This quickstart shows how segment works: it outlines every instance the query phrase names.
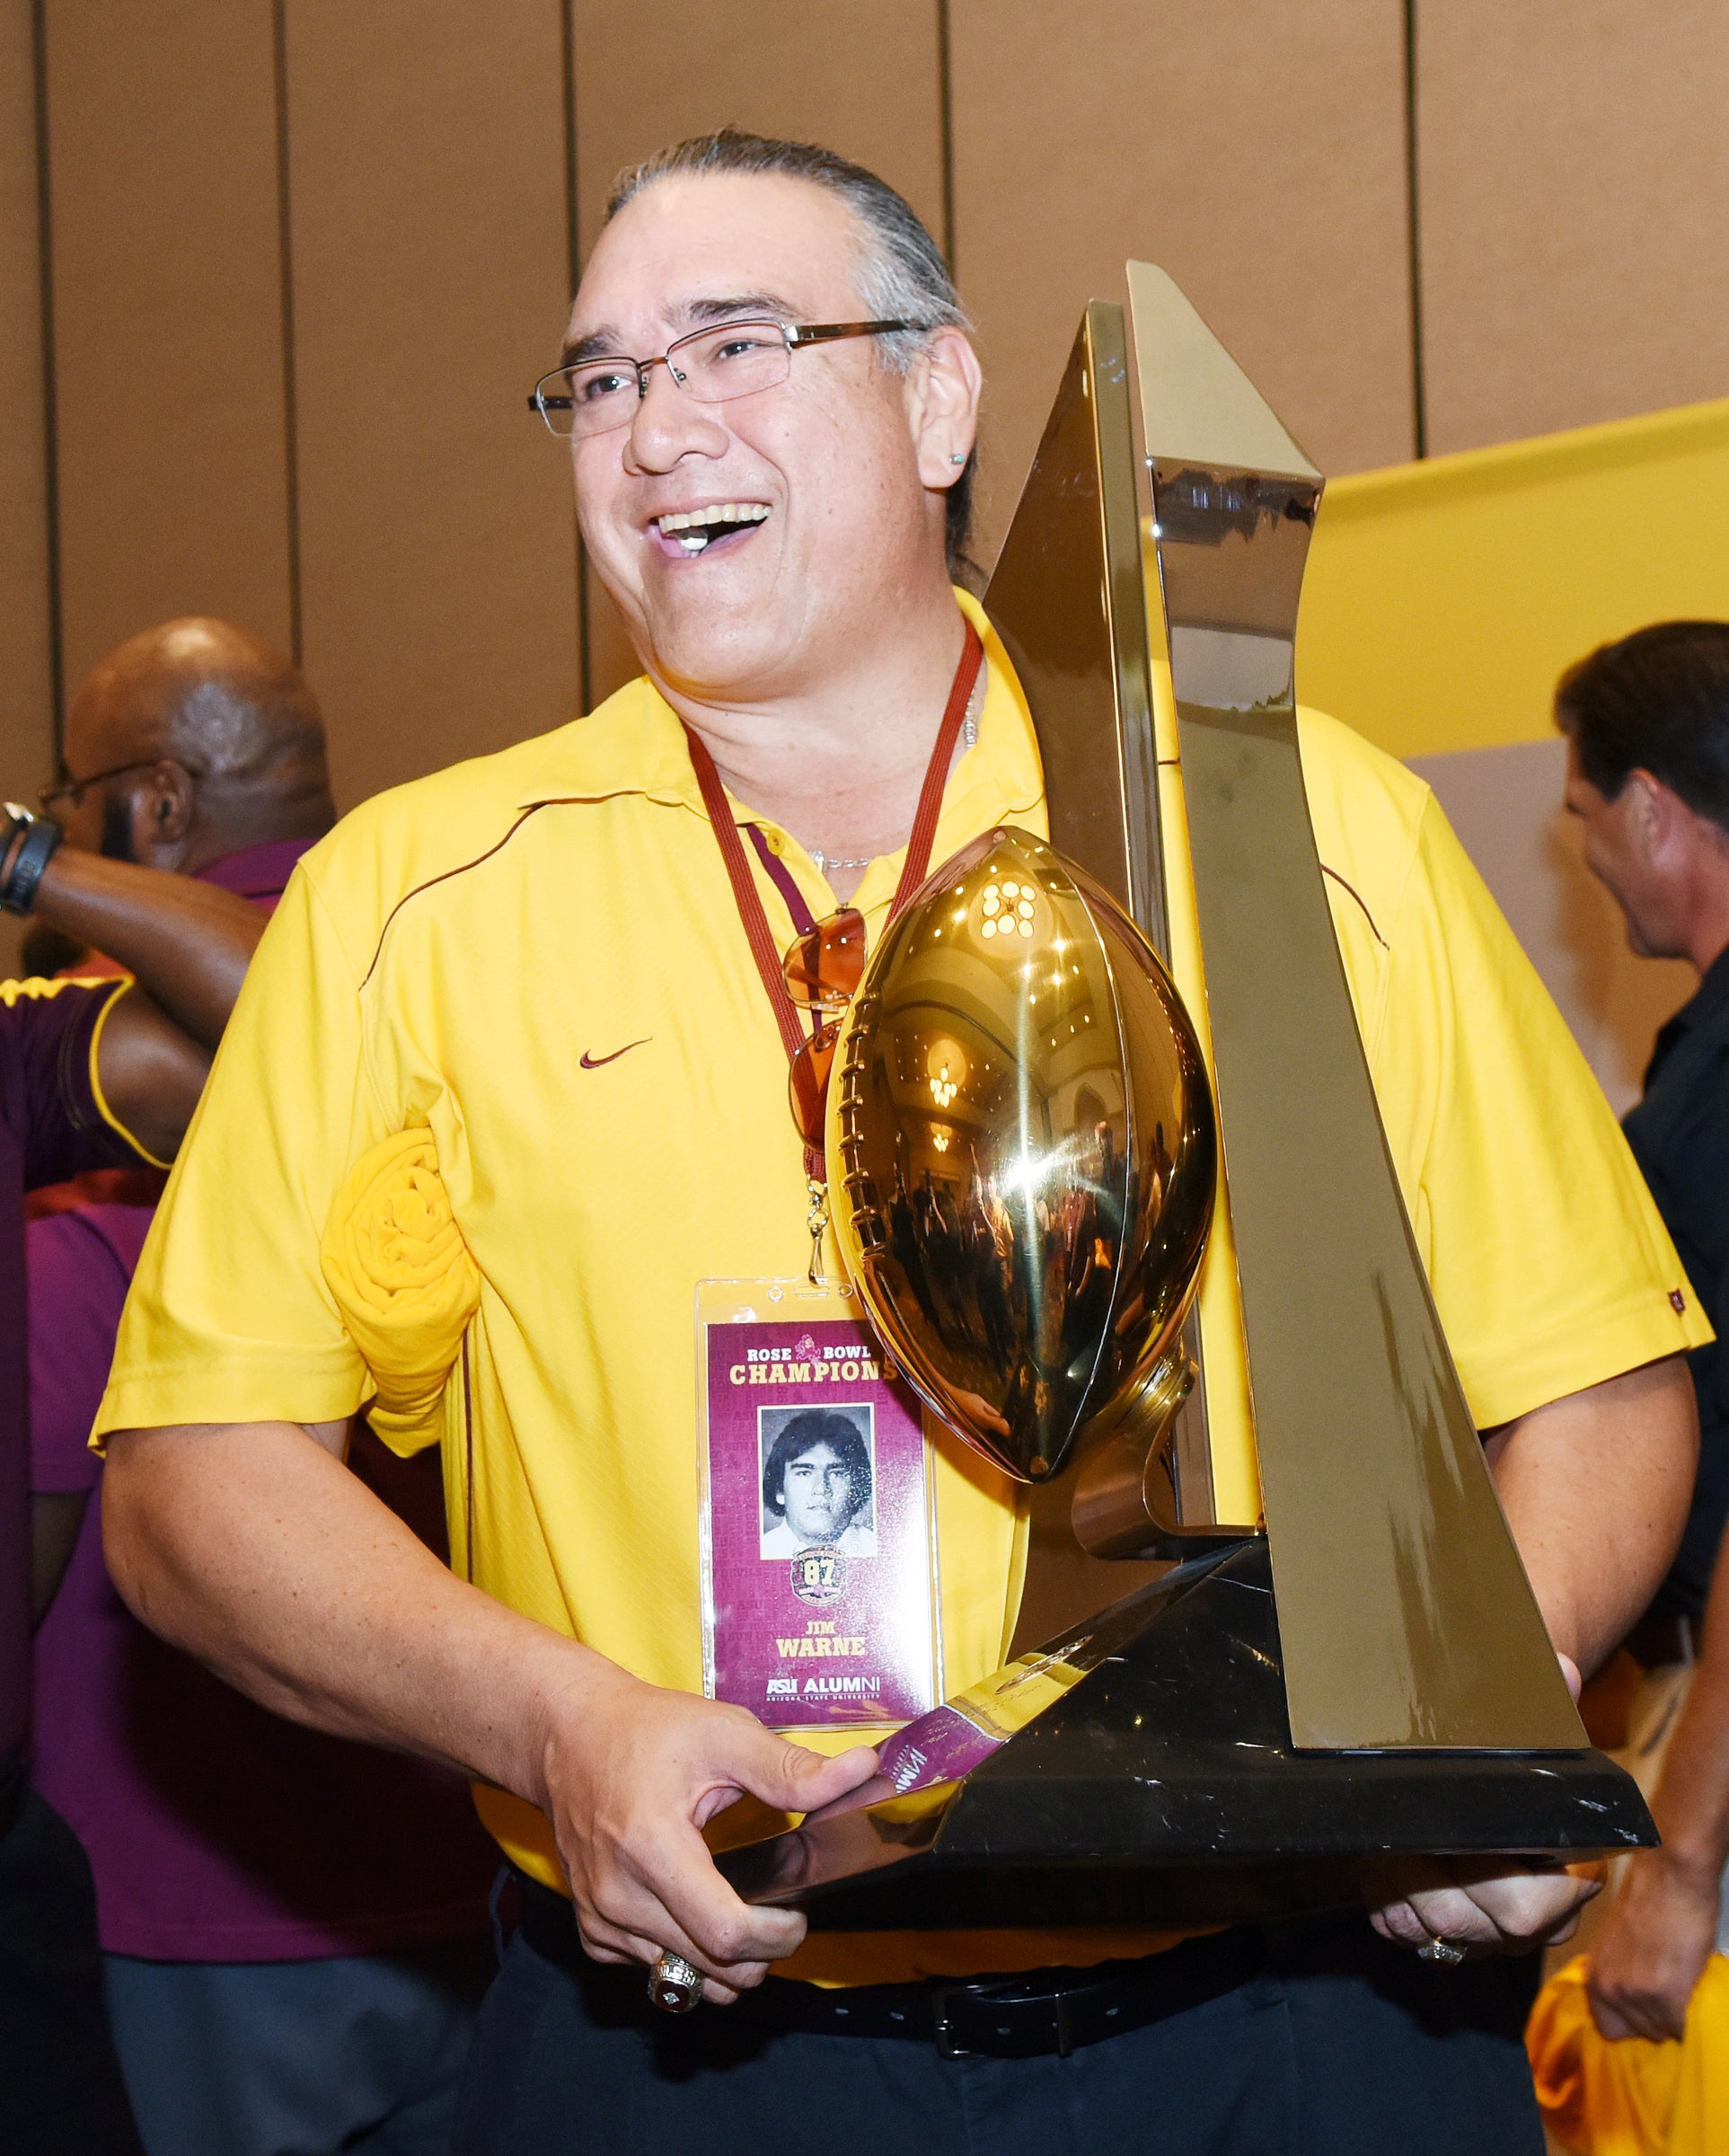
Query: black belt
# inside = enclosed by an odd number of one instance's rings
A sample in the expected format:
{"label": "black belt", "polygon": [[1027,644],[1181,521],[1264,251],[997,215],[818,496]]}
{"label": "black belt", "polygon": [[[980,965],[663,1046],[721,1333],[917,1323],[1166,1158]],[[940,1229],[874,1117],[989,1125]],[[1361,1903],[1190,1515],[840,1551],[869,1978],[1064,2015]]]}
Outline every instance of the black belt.
{"label": "black belt", "polygon": [[[1228,1993],[1257,1975],[1267,1963],[1268,1935],[1258,1927],[1240,1927],[1186,1941],[1164,1953],[1086,1968],[1045,1968],[1020,1975],[831,1989],[772,1975],[730,2007],[713,2010],[731,2025],[765,2031],[897,2038],[931,2043],[945,2058],[1058,2056],[1140,2028]],[[518,1872],[521,1931],[534,1949],[577,1979],[593,2018],[603,2024],[638,2023],[667,2034],[698,2031],[706,2015],[679,2020],[661,2015],[648,2003],[643,1970],[595,1963],[583,1952],[569,1901]]]}
{"label": "black belt", "polygon": [[28,1781],[26,1763],[21,1758],[14,1757],[0,1762],[0,1835],[9,1831],[21,1810]]}

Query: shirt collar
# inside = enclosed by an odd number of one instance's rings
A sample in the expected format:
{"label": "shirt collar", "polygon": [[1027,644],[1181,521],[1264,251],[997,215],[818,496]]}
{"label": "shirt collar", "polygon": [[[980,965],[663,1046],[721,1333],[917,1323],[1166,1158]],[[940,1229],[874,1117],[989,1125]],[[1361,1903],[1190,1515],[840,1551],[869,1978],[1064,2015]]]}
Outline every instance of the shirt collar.
{"label": "shirt collar", "polygon": [[207,862],[193,872],[195,878],[251,899],[280,897],[294,866],[318,841],[312,837],[298,837],[258,844],[232,852]]}
{"label": "shirt collar", "polygon": [[[592,800],[629,794],[680,804],[706,817],[681,721],[647,676],[639,676],[590,714],[543,738],[544,753],[517,805],[525,809],[560,800]],[[980,632],[985,652],[988,682],[975,743],[963,755],[946,789],[932,858],[939,862],[977,831],[1035,808],[1043,797],[1042,770],[1028,707],[1006,653],[976,598],[956,588],[957,602]],[[854,902],[865,910],[892,895],[903,854],[874,862]],[[747,807],[734,803],[740,822],[753,820]]]}
{"label": "shirt collar", "polygon": [[1690,1030],[1729,1008],[1729,948],[1725,948],[1703,976],[1694,995],[1672,1016],[1662,1030],[1665,1033]]}
{"label": "shirt collar", "polygon": [[1648,1091],[1660,1067],[1687,1034],[1729,1016],[1729,947],[1707,969],[1694,995],[1658,1029],[1644,1077],[1644,1085]]}
{"label": "shirt collar", "polygon": [[1687,1019],[1689,1023],[1715,1014],[1729,1003],[1729,947],[1726,947],[1704,974],[1695,995],[1677,1016]]}

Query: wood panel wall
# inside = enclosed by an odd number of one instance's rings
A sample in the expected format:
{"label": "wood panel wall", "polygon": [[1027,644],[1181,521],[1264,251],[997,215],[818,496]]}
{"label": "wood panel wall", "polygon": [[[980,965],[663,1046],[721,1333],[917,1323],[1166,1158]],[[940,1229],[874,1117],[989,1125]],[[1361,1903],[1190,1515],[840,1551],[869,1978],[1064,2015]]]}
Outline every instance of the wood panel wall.
{"label": "wood panel wall", "polygon": [[304,663],[331,716],[333,773],[342,801],[560,723],[577,711],[575,550],[568,470],[525,398],[559,346],[569,276],[563,25],[554,0],[497,0],[485,9],[454,0],[288,0],[285,40]]}
{"label": "wood panel wall", "polygon": [[289,639],[289,514],[277,183],[276,102],[270,0],[135,0],[110,8],[49,4],[43,11],[53,260],[53,356],[57,444],[60,636],[67,691],[115,643],[154,621],[190,611],[227,615],[282,643]]}
{"label": "wood panel wall", "polygon": [[0,320],[6,327],[0,338],[0,772],[8,795],[42,781],[52,755],[53,662],[48,451],[49,429],[46,414],[31,11],[27,0],[0,0]]}
{"label": "wood panel wall", "polygon": [[[343,800],[556,722],[632,666],[604,598],[578,584],[566,464],[522,400],[556,349],[572,275],[616,168],[670,137],[728,122],[825,139],[886,172],[949,244],[991,372],[980,555],[991,559],[1084,300],[1116,290],[1127,253],[1169,266],[1324,466],[1337,472],[1729,392],[1729,151],[1715,119],[1729,82],[1729,22],[1714,0],[1553,0],[1411,8],[1393,0],[1072,0],[1062,9],[1009,0],[497,0],[482,10],[448,0],[0,0],[0,294],[10,334],[0,341],[0,792],[40,783],[57,695],[113,641],[176,611],[226,612],[299,649],[328,710]],[[46,285],[52,316],[46,372],[37,296]]]}
{"label": "wood panel wall", "polygon": [[1169,270],[1324,470],[1355,469],[1407,459],[1414,449],[1402,10],[1389,0],[1213,0],[1204,9],[1183,0],[1072,0],[1057,16],[1039,0],[953,0],[951,16],[956,269],[978,323],[990,385],[981,540],[988,560],[1010,516],[1087,299],[1121,295],[1125,258],[1151,260]]}
{"label": "wood panel wall", "polygon": [[[0,321],[6,328],[0,339],[0,796],[25,798],[53,767],[55,705],[49,442],[43,338],[32,11],[27,0],[0,0]],[[17,923],[0,919],[0,972],[16,971]]]}
{"label": "wood panel wall", "polygon": [[1729,11],[1716,0],[1452,0],[1416,9],[1420,227],[1430,448],[1463,449],[1729,393],[1729,142],[1722,117],[1729,93]]}

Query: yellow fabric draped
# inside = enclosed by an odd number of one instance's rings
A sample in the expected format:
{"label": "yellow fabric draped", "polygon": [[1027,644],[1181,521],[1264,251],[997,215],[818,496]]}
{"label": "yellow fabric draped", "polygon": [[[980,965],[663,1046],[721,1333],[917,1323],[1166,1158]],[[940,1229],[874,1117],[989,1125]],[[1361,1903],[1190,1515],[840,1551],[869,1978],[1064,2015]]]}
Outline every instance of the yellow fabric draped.
{"label": "yellow fabric draped", "polygon": [[1729,2148],[1729,1958],[1713,1954],[1689,2002],[1684,2040],[1658,2043],[1635,2037],[1612,2042],[1601,2036],[1591,2017],[1584,1984],[1588,1958],[1577,1957],[1548,1982],[1538,1997],[1527,2031],[1527,2045],[1545,2125],[1554,2143],[1575,2156],[1719,2156]]}
{"label": "yellow fabric draped", "polygon": [[350,1338],[366,1363],[377,1392],[368,1418],[381,1439],[404,1458],[438,1441],[442,1434],[442,1397],[465,1330],[479,1303],[480,1276],[455,1223],[430,1131],[421,1127],[401,1130],[375,1145],[351,1168],[332,1205],[321,1244],[321,1268]]}

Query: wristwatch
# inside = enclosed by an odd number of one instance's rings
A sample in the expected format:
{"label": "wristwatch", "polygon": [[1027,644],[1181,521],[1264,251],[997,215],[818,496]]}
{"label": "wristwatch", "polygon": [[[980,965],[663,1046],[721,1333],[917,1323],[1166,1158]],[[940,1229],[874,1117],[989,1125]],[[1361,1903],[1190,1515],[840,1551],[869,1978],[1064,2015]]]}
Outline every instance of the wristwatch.
{"label": "wristwatch", "polygon": [[31,911],[43,872],[64,838],[59,826],[52,818],[39,817],[21,804],[8,801],[0,805],[11,823],[0,854],[0,909],[22,915]]}

